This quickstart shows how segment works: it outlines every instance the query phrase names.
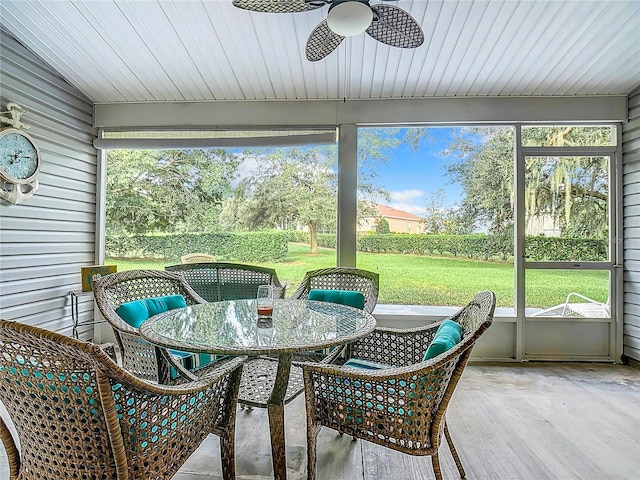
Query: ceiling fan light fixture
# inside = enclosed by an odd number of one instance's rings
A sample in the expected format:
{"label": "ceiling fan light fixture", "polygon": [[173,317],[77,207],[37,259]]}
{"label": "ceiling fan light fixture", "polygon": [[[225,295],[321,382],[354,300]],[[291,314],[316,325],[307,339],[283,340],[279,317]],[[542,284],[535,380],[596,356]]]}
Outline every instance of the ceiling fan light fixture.
{"label": "ceiling fan light fixture", "polygon": [[357,0],[334,2],[328,11],[327,20],[327,25],[333,32],[344,37],[357,35],[367,30],[373,19],[373,13],[371,7],[366,3]]}

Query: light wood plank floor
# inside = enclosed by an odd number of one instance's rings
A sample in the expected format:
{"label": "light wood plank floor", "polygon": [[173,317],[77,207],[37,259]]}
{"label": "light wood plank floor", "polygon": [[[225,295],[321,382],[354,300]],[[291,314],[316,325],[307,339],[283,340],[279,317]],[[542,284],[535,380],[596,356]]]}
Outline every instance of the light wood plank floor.
{"label": "light wood plank floor", "polygon": [[[640,370],[621,365],[552,363],[490,364],[473,363],[468,365],[449,406],[447,422],[470,480],[640,480]],[[338,436],[334,431],[323,429],[319,435],[318,458],[318,475],[320,480],[434,480],[430,458],[413,457],[358,440]],[[250,411],[239,410],[236,441],[238,479],[245,480],[273,479],[266,410],[254,409]],[[301,396],[286,407],[288,479],[304,480],[306,468],[306,433],[303,397]],[[216,480],[221,478],[218,437],[210,436],[172,480]],[[444,479],[451,480],[460,478],[447,447],[442,447],[440,455]],[[7,478],[6,464],[0,447],[0,479]]]}
{"label": "light wood plank floor", "polygon": [[[486,364],[473,363],[468,365],[451,401],[447,416],[451,433],[470,480],[640,480],[640,370],[618,365],[565,363]],[[338,436],[334,431],[323,429],[319,435],[318,458],[318,480],[434,480],[430,458],[413,457],[366,442]],[[250,411],[239,410],[236,443],[238,479],[259,480],[272,478],[266,410],[255,409]],[[306,431],[303,399],[302,395],[286,407],[288,479],[297,480],[306,478]],[[210,436],[173,480],[211,480],[221,478],[217,438]],[[445,480],[459,479],[459,475],[447,447],[442,447],[440,457]]]}

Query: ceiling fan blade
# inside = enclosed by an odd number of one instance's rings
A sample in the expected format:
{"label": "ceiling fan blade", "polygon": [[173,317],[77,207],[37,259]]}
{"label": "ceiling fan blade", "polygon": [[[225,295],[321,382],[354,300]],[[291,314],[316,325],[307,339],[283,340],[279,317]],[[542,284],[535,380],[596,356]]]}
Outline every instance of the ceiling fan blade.
{"label": "ceiling fan blade", "polygon": [[325,19],[319,24],[317,25],[308,38],[305,50],[307,59],[313,62],[320,60],[324,58],[339,46],[345,37],[338,35],[329,28]]}
{"label": "ceiling fan blade", "polygon": [[269,13],[295,13],[313,10],[324,6],[325,2],[323,1],[315,1],[308,3],[303,0],[233,0],[232,4],[238,8],[256,12]]}
{"label": "ceiling fan blade", "polygon": [[402,9],[394,6],[380,4],[371,7],[374,12],[374,19],[369,27],[366,31],[371,37],[385,44],[402,48],[416,48],[423,44],[424,40],[424,34],[420,25],[409,13]]}

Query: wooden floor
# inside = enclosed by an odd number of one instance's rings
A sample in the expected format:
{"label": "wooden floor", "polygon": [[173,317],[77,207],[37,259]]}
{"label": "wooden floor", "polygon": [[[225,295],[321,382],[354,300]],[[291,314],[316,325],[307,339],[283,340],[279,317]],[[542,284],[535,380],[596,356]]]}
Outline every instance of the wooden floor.
{"label": "wooden floor", "polygon": [[[618,365],[537,363],[519,364],[474,364],[468,365],[450,404],[448,418],[451,432],[470,480],[635,480],[640,479],[640,370]],[[323,429],[319,437],[318,458],[319,480],[365,479],[378,480],[413,480],[434,479],[430,458],[415,458],[362,441],[339,436],[331,430]],[[236,437],[237,471],[239,480],[259,480],[272,478],[267,414],[265,410],[254,409],[250,411],[239,410]],[[306,449],[304,403],[302,395],[286,407],[288,479],[297,480],[306,478]],[[173,480],[209,480],[221,478],[218,438],[210,436],[175,476]],[[445,480],[459,479],[458,473],[447,447],[442,447],[440,457]],[[7,478],[5,471],[0,457],[0,478]]]}
{"label": "wooden floor", "polygon": [[[640,479],[640,370],[618,365],[534,363],[522,364],[475,364],[468,365],[450,404],[448,415],[450,430],[470,480],[633,480]],[[365,442],[339,436],[331,430],[323,429],[320,434],[318,452],[319,480],[358,479],[385,480],[434,479],[430,458],[412,457]],[[249,412],[239,410],[236,439],[238,478],[257,480],[272,478],[266,410],[255,409]],[[305,479],[306,457],[304,399],[300,397],[286,407],[288,477],[294,480]],[[217,438],[210,437],[173,480],[207,480],[221,478]],[[444,479],[458,479],[459,475],[447,447],[443,447],[440,456]]]}

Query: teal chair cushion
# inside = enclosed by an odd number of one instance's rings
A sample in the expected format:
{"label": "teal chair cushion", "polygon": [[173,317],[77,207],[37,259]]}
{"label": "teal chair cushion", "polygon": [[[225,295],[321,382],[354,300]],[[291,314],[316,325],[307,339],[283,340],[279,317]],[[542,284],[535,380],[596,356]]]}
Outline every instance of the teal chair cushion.
{"label": "teal chair cushion", "polygon": [[354,357],[345,362],[343,366],[346,367],[357,368],[369,370],[377,370],[381,369],[390,368],[391,366],[386,364],[375,362],[370,361],[363,359]]}
{"label": "teal chair cushion", "polygon": [[[116,313],[126,322],[134,328],[139,328],[145,320],[153,316],[171,310],[178,308],[182,308],[187,306],[183,296],[177,294],[168,296],[150,298],[124,303],[116,309]],[[185,369],[192,371],[204,366],[216,359],[216,355],[202,354],[196,354],[174,350],[169,350],[170,354],[181,363]],[[172,379],[178,378],[179,374],[172,366],[170,374]]]}
{"label": "teal chair cushion", "polygon": [[445,320],[438,329],[432,341],[428,347],[423,358],[423,362],[437,356],[453,347],[460,342],[462,335],[462,326],[457,322],[450,320]]}
{"label": "teal chair cushion", "polygon": [[350,306],[360,309],[364,309],[365,298],[363,294],[357,291],[337,290],[325,290],[311,289],[308,295],[308,299],[312,300],[328,302]]}
{"label": "teal chair cushion", "polygon": [[138,328],[150,317],[173,309],[186,307],[185,298],[181,295],[171,295],[169,296],[150,298],[124,303],[117,307],[116,312],[124,321],[134,328]]}
{"label": "teal chair cushion", "polygon": [[[190,371],[194,371],[211,363],[217,360],[218,356],[214,354],[197,354],[175,350],[169,350],[169,352],[175,359],[179,361],[184,368]],[[180,375],[174,367],[170,367],[170,377],[173,379],[177,379]]]}

